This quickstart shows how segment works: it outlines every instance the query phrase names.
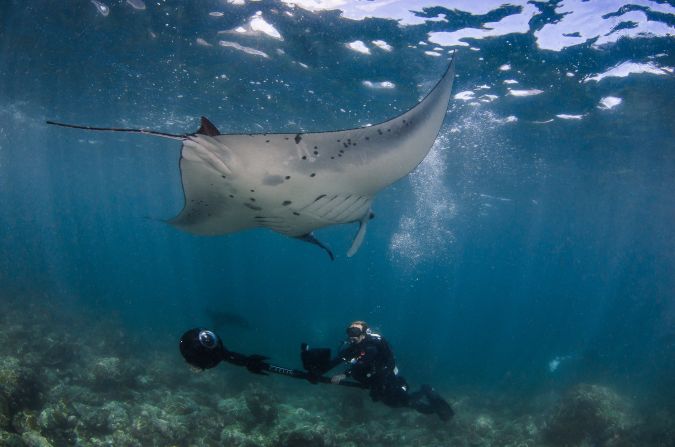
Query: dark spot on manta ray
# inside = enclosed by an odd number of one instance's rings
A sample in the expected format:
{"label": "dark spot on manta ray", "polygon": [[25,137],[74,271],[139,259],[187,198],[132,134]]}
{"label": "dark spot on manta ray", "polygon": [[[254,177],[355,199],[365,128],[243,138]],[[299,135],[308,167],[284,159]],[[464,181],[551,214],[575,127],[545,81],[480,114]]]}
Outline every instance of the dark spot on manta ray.
{"label": "dark spot on manta ray", "polygon": [[343,145],[346,149],[349,145],[347,143],[343,143]]}
{"label": "dark spot on manta ray", "polygon": [[367,136],[366,135],[365,140],[369,141],[370,139],[371,138]]}
{"label": "dark spot on manta ray", "polygon": [[329,158],[333,159],[336,157],[332,156]]}
{"label": "dark spot on manta ray", "polygon": [[341,150],[338,151],[342,154],[343,152],[344,154],[344,150],[341,149]]}
{"label": "dark spot on manta ray", "polygon": [[316,175],[316,173],[312,173],[311,172],[310,177],[315,177]]}
{"label": "dark spot on manta ray", "polygon": [[285,178],[287,180],[288,180],[292,177],[287,175]]}
{"label": "dark spot on manta ray", "polygon": [[298,144],[302,141],[302,137],[301,134],[296,134],[295,139],[294,139],[296,144]]}
{"label": "dark spot on manta ray", "polygon": [[244,203],[244,207],[245,206],[255,211],[259,211],[263,209],[262,208],[258,206],[253,205],[249,203]]}
{"label": "dark spot on manta ray", "polygon": [[287,200],[282,203],[283,206],[287,206],[293,203],[289,200]]}
{"label": "dark spot on manta ray", "polygon": [[314,155],[318,155],[318,151],[314,150],[316,151],[313,151],[313,153]]}
{"label": "dark spot on manta ray", "polygon": [[302,160],[306,160],[307,158],[307,156],[302,156]]}
{"label": "dark spot on manta ray", "polygon": [[314,149],[318,149],[318,145],[317,147],[315,144]]}
{"label": "dark spot on manta ray", "polygon": [[226,177],[226,175],[221,175],[221,176],[224,180]]}
{"label": "dark spot on manta ray", "polygon": [[234,198],[234,195],[232,194],[229,195],[230,198]]}
{"label": "dark spot on manta ray", "polygon": [[289,137],[284,137],[285,140],[289,140]]}
{"label": "dark spot on manta ray", "polygon": [[255,202],[255,198],[252,197],[248,199],[251,200],[249,201]]}
{"label": "dark spot on manta ray", "polygon": [[342,141],[339,139],[336,140],[338,143]]}
{"label": "dark spot on manta ray", "polygon": [[383,133],[381,129],[378,129],[378,133],[379,135],[383,135]]}
{"label": "dark spot on manta ray", "polygon": [[270,141],[269,139],[264,142],[268,143],[270,142]]}
{"label": "dark spot on manta ray", "polygon": [[256,191],[253,189],[252,189],[249,191],[253,193]]}
{"label": "dark spot on manta ray", "polygon": [[263,180],[263,184],[271,186],[275,186],[280,184],[284,182],[283,178],[281,176],[277,175],[267,175]]}
{"label": "dark spot on manta ray", "polygon": [[293,212],[294,215],[298,216],[301,215],[297,212]]}

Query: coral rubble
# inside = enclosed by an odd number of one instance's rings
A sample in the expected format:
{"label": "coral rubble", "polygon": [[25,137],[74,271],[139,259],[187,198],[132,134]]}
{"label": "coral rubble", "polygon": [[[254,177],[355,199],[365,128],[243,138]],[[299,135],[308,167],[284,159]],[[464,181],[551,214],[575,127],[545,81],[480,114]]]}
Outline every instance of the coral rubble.
{"label": "coral rubble", "polygon": [[630,431],[636,424],[636,418],[630,414],[629,406],[625,399],[608,387],[591,384],[580,384],[569,389],[555,407],[544,431],[544,438],[550,445],[559,446],[574,446],[583,444],[609,446],[629,445],[628,438]]}

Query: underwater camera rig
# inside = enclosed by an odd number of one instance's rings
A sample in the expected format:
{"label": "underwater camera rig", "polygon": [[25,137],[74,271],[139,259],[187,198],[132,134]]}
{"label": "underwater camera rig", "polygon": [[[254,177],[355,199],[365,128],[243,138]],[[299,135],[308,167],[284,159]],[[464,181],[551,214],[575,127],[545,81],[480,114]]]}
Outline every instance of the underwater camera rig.
{"label": "underwater camera rig", "polygon": [[[179,347],[181,353],[188,364],[201,370],[213,368],[223,361],[238,366],[246,367],[248,371],[257,374],[265,375],[269,373],[281,375],[293,378],[307,380],[312,384],[320,383],[331,384],[331,378],[322,375],[331,368],[331,350],[327,348],[320,348],[310,349],[306,343],[301,344],[301,358],[305,371],[278,366],[267,362],[268,357],[256,354],[246,355],[227,350],[220,338],[213,331],[203,328],[194,328],[185,332],[180,340]],[[354,381],[342,380],[338,385],[360,388],[366,388],[362,384]]]}

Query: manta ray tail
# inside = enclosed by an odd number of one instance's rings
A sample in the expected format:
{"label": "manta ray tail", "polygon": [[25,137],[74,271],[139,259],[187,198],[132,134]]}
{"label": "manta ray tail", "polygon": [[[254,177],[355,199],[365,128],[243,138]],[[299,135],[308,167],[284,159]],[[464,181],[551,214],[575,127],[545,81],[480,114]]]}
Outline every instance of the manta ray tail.
{"label": "manta ray tail", "polygon": [[156,136],[178,140],[185,140],[188,135],[179,135],[144,129],[115,128],[107,127],[96,127],[80,125],[69,124],[52,121],[46,121],[47,124],[70,128],[80,129],[94,131],[120,132],[131,133],[136,133]]}
{"label": "manta ray tail", "polygon": [[[94,131],[120,132],[131,133],[136,133],[149,135],[178,140],[184,140],[190,135],[179,135],[145,129],[115,128],[109,127],[96,127],[80,125],[69,124],[52,121],[46,121],[47,124],[70,128],[80,129]],[[207,118],[202,116],[200,122],[200,128],[194,133],[210,136],[216,136],[221,134],[218,130]]]}
{"label": "manta ray tail", "polygon": [[325,245],[321,242],[311,233],[307,233],[307,234],[300,236],[297,237],[297,239],[314,244],[325,250],[333,262],[335,258],[331,250]]}

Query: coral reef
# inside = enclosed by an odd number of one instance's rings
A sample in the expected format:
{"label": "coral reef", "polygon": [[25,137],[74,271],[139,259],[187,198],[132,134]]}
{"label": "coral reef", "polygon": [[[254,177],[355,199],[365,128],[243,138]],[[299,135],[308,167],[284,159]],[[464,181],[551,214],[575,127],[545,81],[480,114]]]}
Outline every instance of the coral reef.
{"label": "coral reef", "polygon": [[278,410],[279,404],[276,398],[269,391],[264,389],[260,386],[250,386],[248,392],[244,394],[244,399],[251,416],[250,421],[254,424],[270,425],[274,423],[278,416]]}
{"label": "coral reef", "polygon": [[543,433],[545,441],[554,446],[567,446],[581,445],[585,443],[598,446],[614,446],[631,445],[628,440],[630,431],[636,424],[635,418],[631,415],[628,403],[611,388],[593,384],[580,384],[571,388],[561,399],[554,409]]}
{"label": "coral reef", "polygon": [[303,425],[299,427],[283,431],[279,433],[273,445],[275,447],[284,447],[288,446],[301,447],[330,447],[335,445],[334,439],[335,437],[334,433],[324,425]]}
{"label": "coral reef", "polygon": [[[650,409],[654,416],[641,421],[635,418],[629,400],[611,388],[597,384],[579,384],[560,396],[551,392],[538,396],[510,396],[481,393],[457,392],[452,400],[457,416],[449,423],[405,409],[392,409],[371,401],[363,391],[289,381],[283,378],[254,376],[241,369],[226,367],[194,375],[173,349],[150,352],[140,339],[138,345],[110,320],[97,327],[95,318],[74,317],[23,306],[0,306],[0,447],[112,446],[138,447],[153,446],[311,447],[449,446],[468,447],[507,446],[602,447],[674,445],[675,435],[673,416],[666,407]],[[34,339],[35,333],[46,335],[37,344]]]}

